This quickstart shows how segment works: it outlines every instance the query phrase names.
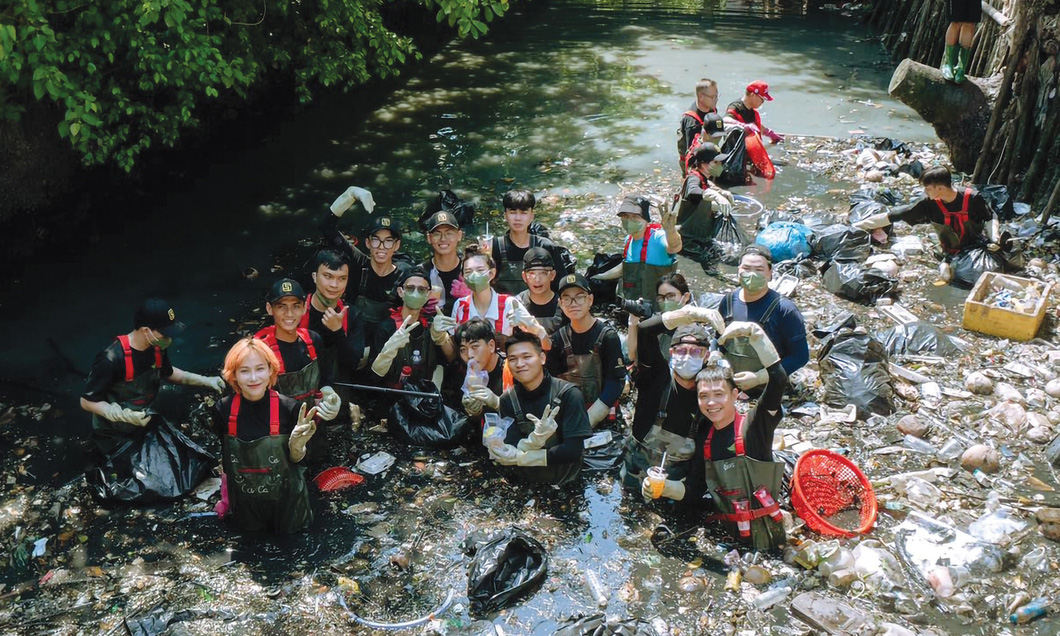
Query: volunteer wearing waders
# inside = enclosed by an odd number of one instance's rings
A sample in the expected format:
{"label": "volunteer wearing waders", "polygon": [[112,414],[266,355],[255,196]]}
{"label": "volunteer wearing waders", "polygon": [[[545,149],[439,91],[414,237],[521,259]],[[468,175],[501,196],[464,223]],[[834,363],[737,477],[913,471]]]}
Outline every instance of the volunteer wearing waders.
{"label": "volunteer wearing waders", "polygon": [[734,202],[732,194],[714,184],[710,179],[720,176],[725,169],[724,162],[727,158],[714,143],[706,142],[694,148],[690,160],[690,170],[683,182],[676,223],[679,224],[679,234],[683,241],[705,243],[709,242],[714,236],[714,220],[716,215],[730,213]]}
{"label": "volunteer wearing waders", "polygon": [[494,331],[490,323],[480,318],[475,318],[457,326],[453,338],[463,365],[458,367],[462,372],[459,380],[463,394],[462,405],[466,413],[473,417],[477,417],[487,410],[496,412],[499,407],[500,395],[512,386],[513,380],[510,370],[505,370],[505,359],[501,352],[497,350]]}
{"label": "volunteer wearing waders", "polygon": [[[342,401],[331,385],[332,379],[329,370],[321,365],[318,356],[323,344],[321,335],[299,326],[306,311],[305,294],[300,284],[292,279],[280,279],[271,287],[266,304],[266,309],[274,324],[257,332],[254,337],[264,341],[277,358],[278,366],[275,387],[279,393],[309,406],[317,406],[316,412],[322,421],[332,421],[338,416]],[[326,462],[329,454],[328,435],[319,432],[313,439],[309,449],[310,460],[314,463]]]}
{"label": "volunteer wearing waders", "polygon": [[96,488],[98,496],[106,500],[116,497],[127,502],[181,497],[191,491],[203,475],[187,475],[187,468],[169,463],[152,465],[157,470],[170,469],[168,474],[153,474],[149,481],[138,480],[134,474],[135,449],[142,445],[149,434],[161,430],[183,448],[168,449],[172,452],[186,452],[189,459],[212,460],[209,454],[163,419],[152,407],[163,380],[176,384],[207,388],[220,392],[224,390],[224,379],[215,376],[207,377],[173,367],[166,350],[172,343],[172,339],[184,330],[184,323],[178,322],[169,303],[160,299],[147,299],[136,311],[131,332],[119,336],[95,358],[80,401],[81,408],[92,414],[92,444],[97,454],[102,456],[107,473],[115,473],[120,478],[140,481],[140,493],[124,495],[110,488],[112,480],[97,469],[90,469],[86,475]]}
{"label": "volunteer wearing waders", "polygon": [[[345,253],[351,262],[350,277],[348,289],[354,296],[353,304],[363,315],[365,344],[373,343],[376,327],[387,319],[394,304],[393,293],[405,267],[394,262],[394,254],[401,248],[401,233],[396,220],[383,216],[372,218],[363,233],[364,247],[367,253],[354,249],[350,239],[346,238],[338,228],[340,217],[358,201],[370,215],[374,209],[374,201],[369,191],[358,187],[351,187],[336,199],[320,228],[329,246]],[[362,369],[367,363],[367,350],[361,363]]]}
{"label": "volunteer wearing waders", "polygon": [[950,23],[945,34],[945,49],[944,58],[940,71],[945,80],[955,82],[959,84],[964,82],[971,61],[972,47],[976,26],[982,20],[982,5],[981,0],[947,0]]}
{"label": "volunteer wearing waders", "polygon": [[[729,325],[718,341],[723,345],[735,336],[748,339],[768,373],[768,381],[761,399],[753,409],[745,410],[746,403],[738,404],[739,389],[734,383],[731,368],[716,354],[711,355],[703,369],[696,377],[700,424],[694,452],[688,466],[688,477],[683,481],[666,479],[660,496],[698,506],[708,497],[712,508],[705,520],[709,523],[721,523],[730,534],[760,551],[775,549],[785,545],[786,537],[778,504],[785,464],[771,460],[773,434],[781,418],[781,398],[788,380],[779,357],[764,331],[757,323],[737,322]],[[642,494],[646,499],[652,496],[651,478],[642,481]]]}
{"label": "volunteer wearing waders", "polygon": [[[717,104],[719,96],[719,90],[717,84],[714,80],[705,78],[698,81],[695,87],[695,101],[688,110],[683,113],[677,132],[677,145],[682,176],[687,172],[687,158],[688,150],[696,145],[694,141],[697,136],[701,136],[709,115],[715,115],[715,120],[721,120],[717,116]],[[712,123],[711,128],[715,128]]]}
{"label": "volunteer wearing waders", "polygon": [[[762,327],[780,357],[786,374],[790,376],[810,360],[804,320],[801,313],[792,301],[767,287],[772,275],[772,257],[768,247],[752,243],[744,248],[740,256],[738,271],[740,289],[726,293],[718,309],[726,322],[754,322]],[[731,367],[736,385],[753,397],[759,395],[768,379],[768,373],[760,361],[759,356],[746,338],[736,336],[729,339],[724,348],[724,355]]]}
{"label": "volunteer wearing waders", "polygon": [[397,290],[402,306],[391,310],[388,320],[377,329],[371,355],[371,370],[380,385],[401,388],[401,380],[407,367],[411,372],[409,378],[413,380],[429,380],[440,388],[442,379],[441,355],[430,336],[428,320],[421,310],[426,303],[431,290],[427,273],[419,266],[407,271]]}
{"label": "volunteer wearing waders", "polygon": [[532,316],[534,316],[544,329],[551,335],[568,321],[559,306],[559,296],[553,289],[556,273],[552,256],[545,248],[536,247],[528,249],[524,257],[522,277],[527,286],[526,290],[517,295],[518,299]]}
{"label": "volunteer wearing waders", "polygon": [[[696,448],[695,442],[702,420],[698,418],[697,395],[695,379],[708,356],[711,342],[715,337],[714,330],[702,324],[694,323],[678,327],[674,333],[669,349],[670,359],[668,375],[662,375],[666,383],[657,383],[652,391],[639,391],[633,425],[633,434],[627,437],[620,476],[624,488],[633,492],[640,492],[648,468],[659,465],[666,471],[668,480],[682,481],[686,478],[689,463]],[[662,463],[664,453],[666,462]]]}
{"label": "volunteer wearing waders", "polygon": [[462,260],[458,251],[459,245],[464,236],[455,217],[451,212],[441,211],[432,215],[428,220],[426,226],[426,239],[433,255],[420,266],[427,272],[433,293],[437,295],[437,314],[450,314],[456,299],[467,294],[462,277]]}
{"label": "volunteer wearing waders", "polygon": [[315,288],[306,301],[306,310],[298,326],[322,335],[324,347],[318,351],[321,367],[331,377],[338,381],[351,382],[365,350],[363,319],[359,310],[346,304],[343,299],[346,291],[350,273],[350,262],[345,253],[332,249],[322,249],[315,254],[312,278]]}
{"label": "volunteer wearing waders", "polygon": [[500,397],[499,416],[513,420],[502,439],[488,446],[490,458],[505,467],[504,472],[517,480],[540,484],[563,485],[575,479],[581,468],[584,439],[592,435],[581,391],[571,383],[550,376],[545,369],[546,356],[538,336],[517,330],[507,341],[507,359],[515,384]]}
{"label": "volunteer wearing waders", "polygon": [[943,251],[942,260],[939,270],[941,279],[948,282],[952,279],[953,274],[950,262],[954,256],[963,250],[976,244],[987,243],[987,248],[994,253],[1000,250],[999,223],[990,206],[978,192],[968,187],[954,188],[950,171],[945,166],[933,166],[923,172],[920,181],[923,186],[926,197],[912,204],[895,208],[888,212],[876,214],[854,223],[853,227],[867,231],[886,227],[897,221],[903,221],[911,225],[929,223],[933,226]]}
{"label": "volunteer wearing waders", "polygon": [[766,101],[773,101],[773,97],[768,92],[768,84],[761,80],[756,80],[747,85],[744,96],[740,99],[729,104],[726,110],[725,119],[725,124],[739,126],[754,134],[760,134],[768,138],[775,144],[783,141],[784,137],[762,124],[761,116],[758,110]]}
{"label": "volunteer wearing waders", "polygon": [[551,336],[547,345],[547,365],[550,373],[579,387],[587,405],[590,425],[594,427],[607,418],[621,395],[625,382],[626,371],[623,361],[621,343],[618,333],[610,324],[593,316],[591,312],[593,297],[588,279],[579,274],[569,274],[559,283],[560,307],[570,322]]}
{"label": "volunteer wearing waders", "polygon": [[284,533],[299,532],[313,521],[302,461],[306,454],[306,446],[316,431],[317,407],[307,408],[305,403],[280,394],[273,388],[279,374],[279,359],[261,339],[245,338],[235,344],[225,357],[224,377],[236,393],[221,400],[212,408],[213,429],[220,435],[227,497],[219,511],[242,531]]}
{"label": "volunteer wearing waders", "polygon": [[530,227],[534,220],[535,197],[531,192],[524,190],[511,190],[503,196],[504,216],[508,229],[506,233],[493,239],[489,254],[496,263],[497,273],[493,285],[498,292],[514,295],[528,289],[521,276],[524,256],[529,248],[540,247],[546,249],[552,254],[557,276],[561,277],[567,273],[559,249],[550,239],[530,233]]}

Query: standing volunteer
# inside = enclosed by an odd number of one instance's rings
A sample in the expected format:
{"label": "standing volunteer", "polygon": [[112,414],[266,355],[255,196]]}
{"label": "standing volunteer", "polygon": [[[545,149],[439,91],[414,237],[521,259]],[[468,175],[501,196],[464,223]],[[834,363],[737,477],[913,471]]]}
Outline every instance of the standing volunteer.
{"label": "standing volunteer", "polygon": [[426,238],[432,255],[422,264],[422,268],[427,271],[432,290],[439,290],[437,314],[450,314],[456,299],[467,294],[462,277],[462,260],[458,251],[460,242],[465,236],[452,212],[441,211],[433,214],[426,222]]}
{"label": "standing volunteer", "polygon": [[347,288],[350,272],[350,260],[344,252],[333,249],[322,249],[314,256],[314,268],[311,274],[314,289],[305,302],[306,310],[299,324],[301,328],[317,332],[323,338],[324,347],[318,351],[321,367],[336,381],[351,382],[364,354],[365,347],[363,318],[358,308],[345,304],[343,299]]}
{"label": "standing volunteer", "polygon": [[567,321],[559,305],[559,296],[554,290],[556,273],[552,256],[546,249],[538,247],[528,249],[524,257],[522,277],[527,286],[526,290],[520,293],[516,297],[550,335]]}
{"label": "standing volunteer", "polygon": [[560,249],[549,239],[530,232],[530,227],[534,223],[536,199],[532,193],[526,190],[513,190],[506,193],[503,198],[504,216],[507,226],[505,234],[494,238],[490,247],[490,255],[496,264],[497,273],[493,285],[499,292],[515,295],[527,289],[521,275],[525,253],[531,248],[540,247],[550,251],[558,277],[562,277],[566,272]]}
{"label": "standing volunteer", "polygon": [[752,134],[760,134],[770,139],[774,144],[783,141],[784,137],[762,124],[761,116],[758,110],[766,101],[773,101],[773,97],[769,93],[769,88],[767,83],[761,80],[756,80],[747,85],[744,96],[740,99],[729,104],[726,110],[726,124],[740,126]]}
{"label": "standing volunteer", "polygon": [[[683,113],[677,132],[677,144],[682,175],[687,171],[687,155],[690,148],[694,147],[697,136],[701,136],[709,115],[716,115],[713,121],[717,121],[717,104],[719,96],[719,91],[716,81],[705,78],[698,81],[695,87],[695,101],[688,110]],[[716,128],[712,122],[711,129]]]}
{"label": "standing volunteer", "polygon": [[684,241],[708,242],[714,238],[714,220],[716,215],[728,214],[731,210],[734,202],[732,194],[713,183],[710,179],[720,176],[725,169],[724,162],[727,158],[714,143],[706,142],[699,145],[692,150],[689,173],[683,181],[676,222],[680,225],[679,234]]}

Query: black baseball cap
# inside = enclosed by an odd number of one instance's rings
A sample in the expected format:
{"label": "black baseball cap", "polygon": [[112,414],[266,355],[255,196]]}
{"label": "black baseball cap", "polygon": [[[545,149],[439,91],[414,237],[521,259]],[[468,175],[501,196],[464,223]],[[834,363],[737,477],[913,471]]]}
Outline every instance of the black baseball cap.
{"label": "black baseball cap", "polygon": [[633,214],[638,215],[650,222],[650,200],[638,195],[627,195],[620,204],[616,215],[620,216],[624,214]]}
{"label": "black baseball cap", "polygon": [[369,237],[381,230],[388,230],[395,239],[401,240],[401,232],[397,221],[389,217],[383,216],[373,218],[369,225],[365,228],[364,233],[365,238]]}
{"label": "black baseball cap", "polygon": [[134,328],[146,327],[159,332],[168,337],[173,337],[181,333],[185,328],[184,323],[176,321],[175,312],[167,301],[159,298],[151,298],[144,301],[137,310],[134,319]]}
{"label": "black baseball cap", "polygon": [[523,266],[524,270],[535,268],[545,268],[554,269],[554,261],[551,254],[547,249],[540,247],[531,247],[525,254],[523,258]]}
{"label": "black baseball cap", "polygon": [[703,130],[709,135],[724,132],[724,121],[722,116],[717,113],[707,113],[703,120]]}
{"label": "black baseball cap", "polygon": [[399,280],[398,285],[401,286],[410,278],[415,277],[420,277],[426,280],[430,283],[430,277],[426,270],[421,266],[417,265],[404,270],[399,276]]}
{"label": "black baseball cap", "polygon": [[746,255],[756,255],[764,257],[769,265],[772,265],[773,261],[771,251],[767,246],[756,243],[751,243],[743,248],[740,254],[739,261]]}
{"label": "black baseball cap", "polygon": [[578,287],[588,292],[592,292],[589,281],[582,274],[569,274],[563,277],[558,288],[558,293],[562,293],[566,289],[572,287]]}
{"label": "black baseball cap", "polygon": [[699,323],[693,323],[678,327],[672,336],[670,346],[672,347],[679,344],[693,344],[703,346],[709,346],[711,341],[711,337],[704,325]]}
{"label": "black baseball cap", "polygon": [[304,301],[306,297],[301,285],[295,280],[288,278],[277,280],[271,287],[268,296],[267,301],[272,304],[286,297],[293,297]]}
{"label": "black baseball cap", "polygon": [[698,145],[693,149],[692,156],[694,162],[698,164],[708,163],[715,160],[722,161],[728,160],[728,155],[721,152],[717,145],[711,142],[705,142]]}
{"label": "black baseball cap", "polygon": [[428,232],[432,232],[437,228],[443,225],[448,225],[459,230],[460,226],[455,216],[452,212],[444,211],[439,211],[430,216],[425,226]]}

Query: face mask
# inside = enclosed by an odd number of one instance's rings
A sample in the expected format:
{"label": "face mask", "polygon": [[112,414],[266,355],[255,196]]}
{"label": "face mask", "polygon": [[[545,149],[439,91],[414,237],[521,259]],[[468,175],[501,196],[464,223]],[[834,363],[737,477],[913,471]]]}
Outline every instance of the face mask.
{"label": "face mask", "polygon": [[676,299],[672,300],[665,300],[660,303],[660,312],[667,312],[676,310],[682,307],[683,304],[681,299]]}
{"label": "face mask", "polygon": [[150,335],[148,338],[149,345],[153,347],[158,347],[163,350],[167,349],[173,342],[172,338],[164,337],[158,340],[153,340]]}
{"label": "face mask", "polygon": [[741,287],[748,292],[753,293],[760,291],[765,288],[767,284],[764,275],[758,273],[748,272],[739,274],[740,283]]}
{"label": "face mask", "polygon": [[428,297],[428,293],[420,291],[405,291],[403,297],[403,303],[405,307],[411,310],[417,310],[422,308],[426,303]]}
{"label": "face mask", "polygon": [[646,223],[641,219],[623,219],[621,222],[624,231],[631,235],[634,235],[644,230]]}
{"label": "face mask", "polygon": [[686,380],[690,380],[694,379],[703,366],[704,361],[701,357],[685,356],[672,356],[670,362],[670,368],[680,377]]}
{"label": "face mask", "polygon": [[465,276],[465,283],[467,284],[468,288],[475,292],[481,291],[487,289],[490,283],[490,277],[488,272],[473,272]]}
{"label": "face mask", "polygon": [[720,176],[724,172],[725,168],[724,164],[720,163],[711,163],[708,167],[708,171],[711,177],[716,178]]}

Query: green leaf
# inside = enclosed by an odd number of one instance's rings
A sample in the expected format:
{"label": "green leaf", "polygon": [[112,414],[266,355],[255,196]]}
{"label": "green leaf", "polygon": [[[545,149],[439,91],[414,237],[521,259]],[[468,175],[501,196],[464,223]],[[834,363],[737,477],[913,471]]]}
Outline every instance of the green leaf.
{"label": "green leaf", "polygon": [[75,122],[69,125],[69,133],[71,137],[76,137],[79,133],[81,129],[81,125]]}

